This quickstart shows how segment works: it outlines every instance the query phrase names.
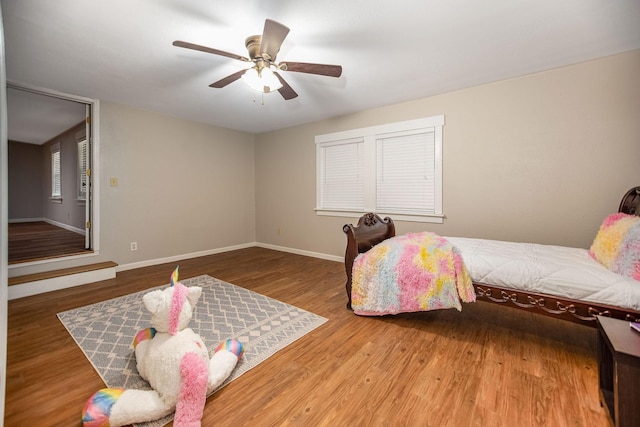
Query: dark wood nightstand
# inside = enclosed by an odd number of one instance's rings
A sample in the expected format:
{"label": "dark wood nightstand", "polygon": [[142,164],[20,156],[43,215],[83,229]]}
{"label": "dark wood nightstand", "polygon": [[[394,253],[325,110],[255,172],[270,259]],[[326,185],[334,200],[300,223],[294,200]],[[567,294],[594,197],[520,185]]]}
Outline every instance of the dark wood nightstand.
{"label": "dark wood nightstand", "polygon": [[599,376],[600,402],[607,410],[616,427],[640,427],[640,333],[633,331],[630,327],[629,322],[602,316],[597,316],[598,320],[597,351],[597,356]]}

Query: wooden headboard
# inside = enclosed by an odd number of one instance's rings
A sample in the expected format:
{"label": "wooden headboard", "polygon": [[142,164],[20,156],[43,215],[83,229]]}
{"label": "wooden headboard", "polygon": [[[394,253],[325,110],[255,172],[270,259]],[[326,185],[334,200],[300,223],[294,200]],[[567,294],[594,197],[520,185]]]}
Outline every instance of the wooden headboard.
{"label": "wooden headboard", "polygon": [[632,215],[640,216],[640,186],[631,189],[624,195],[619,206],[618,211]]}
{"label": "wooden headboard", "polygon": [[348,295],[347,309],[351,309],[351,289],[353,264],[357,254],[366,252],[374,246],[387,239],[395,236],[395,226],[391,218],[387,217],[383,219],[375,213],[367,213],[360,218],[356,226],[349,224],[343,225],[343,230],[347,237],[347,245],[345,253],[345,268],[347,276],[347,282],[346,286]]}
{"label": "wooden headboard", "polygon": [[[345,267],[347,278],[346,286],[348,297],[347,307],[351,309],[351,295],[352,273],[353,264],[355,259],[358,254],[366,252],[377,244],[389,238],[395,236],[395,226],[391,218],[387,217],[383,218],[373,213],[367,213],[360,218],[356,226],[349,224],[343,225],[343,230],[347,237],[347,245],[345,253]],[[629,214],[640,216],[640,185],[631,189],[625,194],[621,200],[618,211]]]}

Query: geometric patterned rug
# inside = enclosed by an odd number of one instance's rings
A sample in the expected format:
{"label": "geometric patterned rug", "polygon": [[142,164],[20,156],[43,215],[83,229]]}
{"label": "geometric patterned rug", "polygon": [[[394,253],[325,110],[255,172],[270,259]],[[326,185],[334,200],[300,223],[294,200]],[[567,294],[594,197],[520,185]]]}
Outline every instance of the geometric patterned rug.
{"label": "geometric patterned rug", "polygon": [[[200,286],[203,290],[189,327],[201,336],[210,352],[221,342],[229,338],[235,338],[244,345],[245,352],[232,374],[222,386],[237,378],[275,353],[326,322],[325,318],[293,306],[206,275],[179,281],[186,286]],[[138,375],[132,344],[135,334],[140,330],[151,326],[150,322],[151,316],[142,303],[142,296],[152,290],[166,288],[166,285],[60,313],[58,317],[108,387],[118,387],[138,389],[150,389],[149,384]],[[171,415],[163,419],[138,425],[148,427],[163,426],[172,419]]]}

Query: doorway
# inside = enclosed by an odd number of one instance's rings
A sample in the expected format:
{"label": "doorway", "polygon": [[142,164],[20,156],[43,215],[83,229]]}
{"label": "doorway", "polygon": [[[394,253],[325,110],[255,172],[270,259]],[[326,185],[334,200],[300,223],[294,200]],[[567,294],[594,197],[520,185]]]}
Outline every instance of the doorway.
{"label": "doorway", "polygon": [[39,262],[92,253],[94,240],[92,223],[93,201],[92,193],[93,125],[93,102],[71,96],[7,83],[8,149],[8,256],[9,265]]}

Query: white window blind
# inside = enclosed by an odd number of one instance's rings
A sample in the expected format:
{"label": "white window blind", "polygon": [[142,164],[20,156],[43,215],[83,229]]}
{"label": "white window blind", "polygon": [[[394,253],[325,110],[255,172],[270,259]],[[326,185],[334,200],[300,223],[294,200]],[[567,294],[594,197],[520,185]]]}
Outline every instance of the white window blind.
{"label": "white window blind", "polygon": [[60,144],[54,144],[51,148],[51,169],[52,173],[51,178],[52,185],[51,198],[61,198],[61,169],[60,148]]}
{"label": "white window blind", "polygon": [[317,176],[317,199],[316,212],[321,215],[351,216],[355,213],[374,212],[380,214],[393,214],[396,219],[441,223],[443,219],[442,198],[442,130],[444,123],[444,115],[316,136]]}
{"label": "white window blind", "polygon": [[321,176],[320,205],[328,209],[362,210],[364,206],[363,180],[363,138],[341,141],[323,146],[320,153],[321,159],[319,164]]}
{"label": "white window blind", "polygon": [[377,170],[376,179],[376,211],[416,214],[425,213],[435,213],[434,162],[434,131],[424,131],[423,132],[386,136],[376,139],[376,150]]}
{"label": "white window blind", "polygon": [[87,169],[87,157],[88,153],[87,146],[87,139],[79,140],[77,144],[78,150],[78,199],[86,199],[86,191],[88,182]]}

